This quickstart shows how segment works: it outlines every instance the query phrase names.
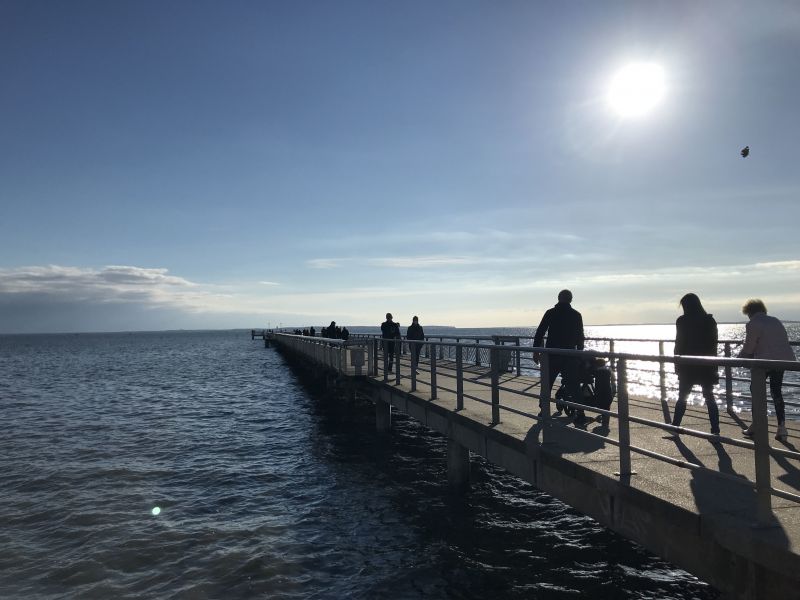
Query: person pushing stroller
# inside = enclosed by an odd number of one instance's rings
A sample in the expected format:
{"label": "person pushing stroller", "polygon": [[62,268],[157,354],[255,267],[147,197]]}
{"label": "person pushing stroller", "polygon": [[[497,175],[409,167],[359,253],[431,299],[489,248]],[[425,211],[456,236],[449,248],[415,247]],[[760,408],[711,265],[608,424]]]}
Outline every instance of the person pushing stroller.
{"label": "person pushing stroller", "polygon": [[[542,347],[545,335],[547,335],[546,348],[574,349],[583,350],[585,338],[582,317],[581,313],[571,307],[573,296],[570,290],[564,289],[558,293],[558,303],[552,308],[546,311],[536,331],[533,343],[534,347]],[[579,360],[573,357],[556,354],[548,354],[548,390],[542,389],[542,394],[549,396],[556,376],[561,375],[569,396],[577,401],[581,399],[581,390],[580,377],[575,372],[579,367]],[[575,419],[575,425],[584,425],[587,421],[583,410],[578,410]],[[533,356],[534,361],[538,366],[541,356],[537,351]]]}

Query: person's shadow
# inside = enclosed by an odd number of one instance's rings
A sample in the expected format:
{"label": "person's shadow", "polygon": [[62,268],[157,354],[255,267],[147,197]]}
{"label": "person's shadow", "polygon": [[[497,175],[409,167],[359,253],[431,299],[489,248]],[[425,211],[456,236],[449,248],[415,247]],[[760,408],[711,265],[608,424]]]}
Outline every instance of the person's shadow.
{"label": "person's shadow", "polygon": [[[774,453],[772,456],[775,461],[785,472],[777,478],[795,491],[800,489],[800,470],[796,464],[785,457]],[[787,441],[780,442],[786,449],[794,452],[798,452],[797,446]]]}
{"label": "person's shadow", "polygon": [[[679,437],[675,442],[677,448],[685,460],[701,467],[691,469],[692,477],[690,485],[700,517],[712,521],[722,521],[732,518],[739,520],[743,517],[752,525],[757,525],[757,495],[752,483],[744,476],[735,471],[731,457],[721,442],[711,442],[717,454],[717,470],[708,468]],[[789,548],[789,541],[785,531],[776,519],[760,528],[772,543],[782,548]],[[721,477],[718,473],[729,475],[735,478]]]}
{"label": "person's shadow", "polygon": [[[601,436],[607,435],[609,428],[596,427],[590,432],[596,435],[588,434],[586,425],[578,426],[571,426],[572,418],[555,414],[547,421],[540,415],[537,421],[528,431],[525,438],[526,445],[537,445],[546,451],[560,456],[579,453],[588,454],[605,448],[606,444]],[[588,425],[594,424],[590,419]]]}

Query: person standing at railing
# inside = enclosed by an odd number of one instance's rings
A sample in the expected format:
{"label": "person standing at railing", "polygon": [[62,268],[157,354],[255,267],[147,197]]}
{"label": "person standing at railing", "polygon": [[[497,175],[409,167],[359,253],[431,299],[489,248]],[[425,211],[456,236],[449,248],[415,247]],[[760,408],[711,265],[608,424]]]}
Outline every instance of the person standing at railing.
{"label": "person standing at railing", "polygon": [[[545,335],[547,335],[546,348],[574,349],[583,350],[585,338],[582,317],[581,313],[571,307],[573,296],[571,291],[565,289],[558,293],[558,303],[552,308],[546,311],[536,331],[533,343],[534,347],[542,347]],[[542,389],[542,393],[551,391],[556,376],[560,374],[564,383],[567,387],[567,394],[573,402],[581,402],[580,383],[577,375],[578,367],[578,359],[574,357],[563,356],[556,354],[548,354],[548,376],[549,390]],[[576,425],[583,425],[586,421],[583,410],[577,410],[575,420]],[[538,366],[541,356],[538,352],[533,354],[533,360]]]}
{"label": "person standing at railing", "polygon": [[[772,360],[795,361],[796,359],[785,328],[780,320],[767,314],[767,310],[764,303],[759,299],[751,299],[746,302],[742,308],[742,313],[748,316],[749,321],[746,325],[746,338],[738,357]],[[784,370],[771,370],[766,372],[766,377],[770,383],[770,394],[774,403],[778,426],[775,438],[780,441],[785,441],[788,437],[788,432],[785,426],[785,413],[782,386],[784,374]],[[745,436],[752,437],[754,433],[752,425],[743,432]]]}
{"label": "person standing at railing", "polygon": [[384,363],[385,367],[389,372],[393,371],[394,358],[395,354],[395,342],[390,340],[400,339],[401,335],[399,325],[393,321],[392,313],[386,313],[386,321],[381,324],[381,331],[383,340],[384,352]]}
{"label": "person standing at railing", "polygon": [[[676,336],[674,348],[674,355],[707,356],[717,356],[718,328],[714,317],[705,311],[698,296],[692,292],[681,297],[680,303],[685,313],[676,320]],[[680,425],[686,409],[686,401],[695,385],[700,385],[707,407],[712,434],[719,434],[719,414],[712,388],[719,382],[718,366],[714,365],[696,365],[675,363],[675,369],[679,382],[678,398],[675,406],[672,424],[676,427]]]}
{"label": "person standing at railing", "polygon": [[[419,322],[418,316],[414,316],[412,320],[412,324],[407,328],[406,337],[409,340],[424,340],[424,331]],[[423,345],[422,343],[411,344],[412,368],[418,373],[419,358]]]}

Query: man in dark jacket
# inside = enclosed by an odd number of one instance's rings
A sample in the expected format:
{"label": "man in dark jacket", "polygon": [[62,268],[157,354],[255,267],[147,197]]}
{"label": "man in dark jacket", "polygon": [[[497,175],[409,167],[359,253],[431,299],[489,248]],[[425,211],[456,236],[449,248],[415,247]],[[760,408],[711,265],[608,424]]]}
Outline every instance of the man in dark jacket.
{"label": "man in dark jacket", "polygon": [[[571,307],[572,293],[568,290],[562,290],[558,296],[558,304],[546,311],[536,331],[533,343],[535,347],[541,347],[545,336],[547,334],[546,348],[556,348],[584,350],[584,331],[582,317],[580,313]],[[577,359],[573,357],[561,356],[557,354],[548,354],[548,382],[551,390],[556,376],[561,374],[563,383],[567,386],[567,393],[571,400],[577,402],[581,402],[580,385],[577,375]],[[584,424],[586,420],[582,410],[577,410],[575,424]],[[535,363],[539,365],[540,353],[534,353],[533,358]]]}
{"label": "man in dark jacket", "polygon": [[[412,323],[407,329],[406,338],[409,340],[424,340],[424,332],[422,327],[419,323],[418,316],[413,316]],[[412,367],[416,372],[420,354],[424,344],[408,344],[411,348],[412,363]]]}
{"label": "man in dark jacket", "polygon": [[381,324],[381,330],[384,347],[384,361],[385,369],[392,373],[395,353],[395,342],[390,340],[394,340],[401,337],[399,325],[392,320],[393,318],[391,313],[387,313],[385,322]]}

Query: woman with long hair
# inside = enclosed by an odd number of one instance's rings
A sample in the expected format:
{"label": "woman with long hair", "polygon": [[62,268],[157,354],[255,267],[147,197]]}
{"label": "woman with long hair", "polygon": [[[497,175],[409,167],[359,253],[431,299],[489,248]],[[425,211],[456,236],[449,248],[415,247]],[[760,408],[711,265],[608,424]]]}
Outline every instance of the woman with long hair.
{"label": "woman with long hair", "polygon": [[[693,293],[688,293],[679,300],[684,312],[676,321],[676,336],[674,350],[674,355],[707,356],[717,356],[718,333],[717,324],[712,315],[707,313],[703,307],[698,296]],[[719,382],[718,366],[714,365],[693,365],[676,363],[675,368],[679,383],[678,399],[675,406],[672,425],[680,426],[686,407],[686,401],[695,385],[701,386],[708,412],[712,434],[719,434],[719,414],[712,388]]]}

